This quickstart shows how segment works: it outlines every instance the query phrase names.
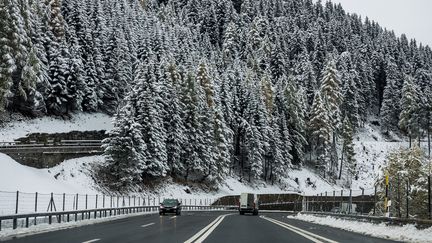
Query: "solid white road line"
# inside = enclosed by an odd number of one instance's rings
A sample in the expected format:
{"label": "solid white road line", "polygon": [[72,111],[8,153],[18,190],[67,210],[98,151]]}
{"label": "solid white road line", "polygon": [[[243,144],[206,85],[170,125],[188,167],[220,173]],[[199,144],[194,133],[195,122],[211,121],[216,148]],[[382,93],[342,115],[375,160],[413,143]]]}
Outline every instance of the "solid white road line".
{"label": "solid white road line", "polygon": [[[306,238],[311,240],[314,242],[321,242],[338,243],[338,242],[321,236],[310,232],[291,225],[287,223],[276,220],[272,218],[269,218],[261,216],[261,218],[265,219],[278,225],[285,228],[290,230],[305,237]],[[312,239],[310,238],[313,237]]]}
{"label": "solid white road line", "polygon": [[[201,242],[206,238],[207,238],[210,233],[218,226],[225,216],[227,216],[231,214],[227,214],[225,215],[221,215],[219,216],[213,221],[194,235],[189,239],[184,242],[185,243],[191,243],[196,241],[197,242]],[[206,234],[208,230],[209,232],[211,228],[211,232],[207,234]],[[203,239],[202,235],[203,236],[206,235]],[[213,227],[214,226],[216,227]]]}
{"label": "solid white road line", "polygon": [[148,223],[150,224],[141,225],[141,227],[146,227],[156,224],[154,223]]}
{"label": "solid white road line", "polygon": [[196,243],[202,243],[216,228],[223,220],[227,215],[222,216],[209,230],[208,230],[199,238],[194,242]]}
{"label": "solid white road line", "polygon": [[90,243],[95,242],[101,240],[99,239],[95,239],[91,240],[83,242],[81,243]]}
{"label": "solid white road line", "polygon": [[201,230],[186,241],[183,243],[191,243],[193,242],[200,236],[205,232],[214,224],[223,216],[218,216],[217,218],[208,225]]}

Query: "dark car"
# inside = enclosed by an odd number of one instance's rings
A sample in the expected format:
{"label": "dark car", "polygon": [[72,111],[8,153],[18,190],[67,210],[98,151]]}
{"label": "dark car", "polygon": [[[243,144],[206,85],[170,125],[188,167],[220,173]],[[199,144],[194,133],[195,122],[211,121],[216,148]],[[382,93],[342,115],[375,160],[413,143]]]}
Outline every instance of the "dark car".
{"label": "dark car", "polygon": [[177,215],[181,215],[181,203],[176,199],[164,199],[162,203],[160,203],[159,212],[160,215],[165,215],[165,213],[174,213]]}

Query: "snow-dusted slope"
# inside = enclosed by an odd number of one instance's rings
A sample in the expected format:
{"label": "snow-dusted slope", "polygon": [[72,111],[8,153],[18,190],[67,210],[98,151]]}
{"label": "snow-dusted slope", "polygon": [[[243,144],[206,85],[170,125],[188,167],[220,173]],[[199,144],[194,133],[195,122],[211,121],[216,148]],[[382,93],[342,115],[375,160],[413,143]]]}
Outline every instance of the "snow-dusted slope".
{"label": "snow-dusted slope", "polygon": [[33,193],[33,192],[46,193],[96,193],[93,182],[90,175],[89,167],[85,166],[91,163],[103,160],[103,156],[95,156],[76,159],[68,160],[53,168],[47,169],[38,169],[22,165],[17,162],[5,154],[0,153],[0,191],[19,191]]}
{"label": "snow-dusted slope", "polygon": [[384,137],[380,131],[380,127],[369,124],[366,124],[364,128],[359,129],[358,133],[354,137],[354,146],[356,155],[356,159],[359,167],[359,178],[357,181],[353,181],[353,189],[367,188],[373,188],[375,182],[381,173],[382,167],[385,164],[386,158],[389,152],[402,148],[407,148],[409,144],[393,134],[391,134],[391,138]]}

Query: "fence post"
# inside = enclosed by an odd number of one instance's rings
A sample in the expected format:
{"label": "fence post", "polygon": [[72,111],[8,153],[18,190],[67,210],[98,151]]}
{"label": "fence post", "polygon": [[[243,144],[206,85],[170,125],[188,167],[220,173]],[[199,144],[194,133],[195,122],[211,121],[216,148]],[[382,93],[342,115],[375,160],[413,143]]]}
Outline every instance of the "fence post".
{"label": "fence post", "polygon": [[409,185],[410,187],[409,183],[409,179],[407,179],[407,183],[405,184],[407,184],[406,197],[406,218],[409,218]]}
{"label": "fence post", "polygon": [[341,199],[340,204],[340,213],[342,213],[343,207],[343,190],[341,190],[341,194],[340,201]]}
{"label": "fence post", "polygon": [[326,190],[325,195],[325,197],[324,202],[325,200],[324,209],[327,213],[328,209],[326,208],[328,208],[327,201],[327,195],[328,195]]}
{"label": "fence post", "polygon": [[[38,192],[36,192],[35,195],[35,214],[37,211],[38,197]],[[37,223],[37,217],[35,217],[34,220],[34,225],[38,224]]]}
{"label": "fence post", "polygon": [[[19,196],[19,191],[17,191],[16,194],[16,205],[15,205],[16,207],[15,214],[18,214]],[[15,219],[17,218],[13,219],[13,229],[16,229],[17,227],[17,219]]]}
{"label": "fence post", "polygon": [[352,189],[350,189],[349,202],[348,214],[350,214],[352,209]]}
{"label": "fence post", "polygon": [[63,193],[63,203],[62,208],[64,212],[65,210],[65,193]]}
{"label": "fence post", "polygon": [[376,213],[376,209],[377,197],[377,185],[375,185],[374,194],[374,201],[373,214],[375,217]]}
{"label": "fence post", "polygon": [[365,213],[364,212],[364,190],[362,187],[362,194],[361,201],[362,199],[361,206],[361,214]]}
{"label": "fence post", "polygon": [[429,219],[432,219],[432,212],[431,197],[431,174],[429,174],[428,177],[428,205]]}
{"label": "fence post", "polygon": [[333,208],[335,208],[335,206],[336,200],[335,191],[333,191]]}

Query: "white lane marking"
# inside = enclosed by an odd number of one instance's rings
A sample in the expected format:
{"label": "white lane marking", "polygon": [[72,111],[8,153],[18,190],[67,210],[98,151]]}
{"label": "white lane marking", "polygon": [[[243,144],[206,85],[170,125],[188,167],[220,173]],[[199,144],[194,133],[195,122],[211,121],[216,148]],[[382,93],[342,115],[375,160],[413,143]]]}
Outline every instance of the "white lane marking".
{"label": "white lane marking", "polygon": [[156,224],[154,223],[148,223],[150,224],[141,225],[141,227],[146,227]]}
{"label": "white lane marking", "polygon": [[[225,215],[221,215],[219,216],[213,221],[194,235],[189,239],[184,242],[185,243],[191,243],[195,241],[198,242],[202,242],[210,233],[205,236],[205,238],[200,237],[202,236],[215,225],[217,226],[211,230],[212,232],[223,219],[225,216],[232,215],[230,214],[225,214]],[[202,241],[199,241],[200,240]]]}
{"label": "white lane marking", "polygon": [[223,220],[227,215],[225,215],[221,217],[218,222],[217,222],[208,230],[199,238],[194,242],[197,243],[202,243],[216,228]]}
{"label": "white lane marking", "polygon": [[194,241],[207,230],[223,216],[218,216],[217,218],[208,225],[201,230],[186,241],[183,243],[192,243]]}
{"label": "white lane marking", "polygon": [[[272,218],[268,218],[263,216],[259,216],[262,218],[281,226],[294,232],[303,236],[313,241],[314,242],[323,242],[321,241],[333,243],[338,243],[338,242],[321,236],[310,232],[291,225],[287,223],[276,220]],[[311,237],[315,237],[313,238],[311,239]]]}
{"label": "white lane marking", "polygon": [[99,239],[95,239],[91,240],[83,242],[81,243],[90,243],[95,242],[101,240]]}
{"label": "white lane marking", "polygon": [[284,225],[273,221],[265,217],[261,217],[263,216],[260,217],[266,220],[282,227],[292,231],[295,233],[296,233],[306,238],[307,239],[308,239],[315,243],[323,243],[323,242],[316,239],[308,235],[304,234],[303,233],[290,228]]}
{"label": "white lane marking", "polygon": [[176,218],[176,216],[172,216],[172,217],[169,218],[172,219]]}

